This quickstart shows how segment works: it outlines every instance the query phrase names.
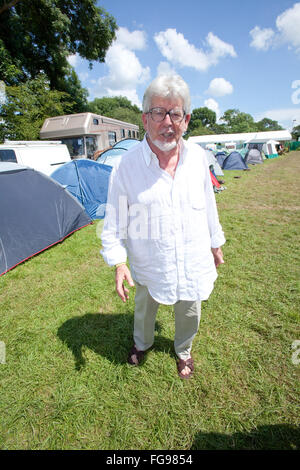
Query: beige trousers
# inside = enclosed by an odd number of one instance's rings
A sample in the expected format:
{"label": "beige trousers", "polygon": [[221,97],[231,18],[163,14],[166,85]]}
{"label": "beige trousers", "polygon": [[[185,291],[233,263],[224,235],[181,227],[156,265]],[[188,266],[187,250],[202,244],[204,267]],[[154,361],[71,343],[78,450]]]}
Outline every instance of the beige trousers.
{"label": "beige trousers", "polygon": [[[179,358],[185,360],[189,358],[193,340],[198,330],[200,321],[201,311],[201,301],[179,301],[174,304],[175,322],[175,335],[174,344],[175,352]],[[134,341],[138,350],[145,351],[151,347],[154,341],[155,321],[159,303],[154,300],[149,293],[147,287],[142,286],[135,282],[136,288],[134,322]]]}

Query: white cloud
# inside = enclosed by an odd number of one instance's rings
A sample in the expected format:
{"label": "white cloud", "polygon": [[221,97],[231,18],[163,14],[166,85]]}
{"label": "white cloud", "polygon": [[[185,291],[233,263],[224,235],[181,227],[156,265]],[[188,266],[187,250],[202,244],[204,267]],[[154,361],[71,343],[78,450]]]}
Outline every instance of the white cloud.
{"label": "white cloud", "polygon": [[233,87],[231,83],[223,78],[215,78],[210,82],[209,87],[206,93],[216,97],[220,97],[225,95],[230,94],[233,92]]}
{"label": "white cloud", "polygon": [[138,85],[148,81],[150,77],[150,68],[142,66],[134,50],[141,50],[146,47],[146,35],[141,31],[136,31],[130,32],[125,28],[120,28],[117,34],[117,38],[107,51],[105,62],[108,68],[108,75],[98,78],[97,83],[92,92],[90,91],[91,96],[126,96],[135,105],[142,107],[138,97],[136,89]]}
{"label": "white cloud", "polygon": [[255,116],[255,121],[259,121],[264,118],[268,118],[276,121],[283,127],[290,130],[293,126],[293,121],[296,120],[296,125],[300,125],[300,108],[286,108],[284,109],[274,109],[268,110],[259,114]]}
{"label": "white cloud", "polygon": [[300,3],[295,3],[292,8],[285,10],[282,14],[277,17],[276,21],[276,25],[283,41],[290,44],[295,47],[298,52],[300,52]]}
{"label": "white cloud", "polygon": [[291,98],[292,103],[296,105],[299,104],[300,104],[300,80],[294,80],[291,85],[292,89],[294,89],[296,90],[292,93]]}
{"label": "white cloud", "polygon": [[221,116],[221,112],[219,106],[219,104],[212,98],[210,98],[204,101],[204,106],[205,106],[210,109],[216,113],[217,121],[219,120]]}
{"label": "white cloud", "polygon": [[160,62],[157,68],[157,75],[163,75],[176,74],[175,69],[173,69],[169,62],[161,61],[163,62]]}
{"label": "white cloud", "polygon": [[275,34],[273,30],[269,28],[262,29],[258,26],[255,26],[250,32],[251,37],[252,35],[252,41],[250,44],[250,46],[255,48],[259,50],[268,50],[272,43],[273,38]]}
{"label": "white cloud", "polygon": [[131,32],[128,31],[127,28],[121,27],[117,30],[116,39],[118,44],[122,44],[125,48],[132,50],[141,50],[145,49],[146,45],[146,34],[142,31],[138,30]]}
{"label": "white cloud", "polygon": [[271,47],[286,44],[291,48],[295,48],[296,53],[300,53],[300,3],[295,3],[292,7],[286,10],[276,18],[276,31],[270,28],[260,28],[259,26],[255,26],[250,32],[252,39],[250,46],[260,50],[266,51]]}
{"label": "white cloud", "polygon": [[206,44],[209,50],[205,52],[202,49],[198,49],[185,38],[182,33],[178,33],[175,29],[170,28],[155,34],[154,39],[162,55],[170,62],[183,67],[191,67],[201,71],[206,71],[209,67],[218,63],[220,58],[227,56],[236,57],[235,51],[232,45],[226,43],[221,40],[211,32],[206,36]]}

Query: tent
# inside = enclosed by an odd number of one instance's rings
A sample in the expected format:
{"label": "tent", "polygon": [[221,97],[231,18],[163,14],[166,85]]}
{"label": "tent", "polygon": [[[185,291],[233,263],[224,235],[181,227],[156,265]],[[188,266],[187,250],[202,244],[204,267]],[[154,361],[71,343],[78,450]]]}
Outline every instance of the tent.
{"label": "tent", "polygon": [[114,166],[119,162],[123,154],[126,152],[133,146],[140,142],[141,141],[134,139],[128,138],[122,140],[118,142],[112,147],[102,152],[97,159],[97,162],[100,163],[107,165]]}
{"label": "tent", "polygon": [[112,167],[116,165],[120,160],[122,156],[128,150],[121,148],[117,148],[113,147],[105,151],[100,154],[96,161],[99,163],[112,166]]}
{"label": "tent", "polygon": [[13,163],[0,163],[0,275],[4,274],[22,262],[56,244],[64,240],[69,235],[92,222],[91,218],[86,214],[83,207],[60,185],[42,173],[30,168]]}
{"label": "tent", "polygon": [[260,150],[256,148],[252,148],[247,151],[247,152],[244,159],[245,163],[250,164],[258,164],[263,163],[263,158],[262,154]]}
{"label": "tent", "polygon": [[100,219],[104,218],[104,205],[107,201],[107,196],[110,174],[112,170],[111,166],[101,164],[92,160],[84,159],[76,159],[62,166],[50,175],[56,181],[63,185],[71,194],[77,198],[79,202],[83,205],[88,215],[93,219]]}
{"label": "tent", "polygon": [[223,152],[217,152],[215,156],[220,167],[223,168],[223,163],[226,158],[228,155],[227,153]]}
{"label": "tent", "polygon": [[141,141],[138,141],[140,140],[128,138],[117,142],[118,143],[114,144],[113,148],[122,148],[127,150]]}
{"label": "tent", "polygon": [[216,176],[223,176],[224,174],[214,154],[211,150],[207,149],[206,148],[205,152],[209,166],[213,165],[213,169]]}
{"label": "tent", "polygon": [[263,144],[263,150],[267,158],[274,158],[278,157],[278,152],[277,147],[280,143],[278,141],[272,140],[270,140]]}
{"label": "tent", "polygon": [[243,170],[248,169],[248,167],[243,158],[239,152],[234,151],[229,154],[225,159],[223,163],[222,169],[227,170]]}

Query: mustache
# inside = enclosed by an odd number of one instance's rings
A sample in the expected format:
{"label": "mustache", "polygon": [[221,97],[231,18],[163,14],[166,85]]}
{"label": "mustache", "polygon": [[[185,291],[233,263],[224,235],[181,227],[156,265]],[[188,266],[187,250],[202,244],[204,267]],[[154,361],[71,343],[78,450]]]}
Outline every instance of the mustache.
{"label": "mustache", "polygon": [[173,129],[171,128],[167,128],[163,129],[159,131],[159,135],[163,135],[167,134],[171,136],[171,135],[175,135],[175,133]]}

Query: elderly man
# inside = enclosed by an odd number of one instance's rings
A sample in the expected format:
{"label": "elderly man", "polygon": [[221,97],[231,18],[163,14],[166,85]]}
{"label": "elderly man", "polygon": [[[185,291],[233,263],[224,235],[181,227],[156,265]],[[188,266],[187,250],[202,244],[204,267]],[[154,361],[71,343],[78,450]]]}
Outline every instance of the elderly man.
{"label": "elderly man", "polygon": [[[156,314],[160,304],[174,305],[175,317],[175,333],[174,348],[178,358],[177,368],[180,378],[188,379],[194,372],[194,362],[191,356],[192,342],[198,330],[201,311],[201,302],[209,297],[217,276],[216,267],[224,262],[221,246],[226,242],[219,221],[213,189],[205,153],[198,145],[186,143],[182,138],[190,119],[190,98],[188,86],[180,76],[161,75],[150,84],[144,95],[142,120],[146,131],[144,140],[125,153],[118,166],[112,170],[109,189],[107,209],[102,236],[102,254],[107,264],[115,267],[116,291],[124,303],[130,294],[124,282],[136,287],[134,321],[134,344],[128,356],[128,362],[133,365],[139,365],[145,353],[153,345]],[[128,258],[130,271],[126,263]]]}

